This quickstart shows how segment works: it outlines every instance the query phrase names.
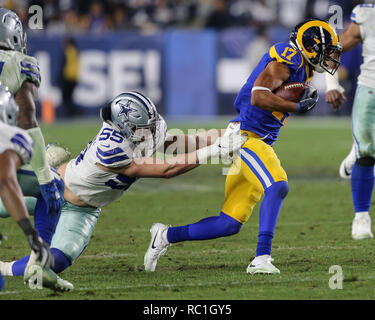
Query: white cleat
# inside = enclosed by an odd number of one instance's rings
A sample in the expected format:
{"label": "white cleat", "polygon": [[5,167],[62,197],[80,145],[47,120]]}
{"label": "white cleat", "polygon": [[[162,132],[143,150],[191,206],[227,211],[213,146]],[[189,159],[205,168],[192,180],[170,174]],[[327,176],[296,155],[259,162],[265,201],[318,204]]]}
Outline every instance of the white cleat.
{"label": "white cleat", "polygon": [[280,270],[275,267],[272,263],[275,260],[269,255],[262,255],[254,258],[247,268],[247,273],[251,274],[255,274],[259,273],[262,274],[279,274]]}
{"label": "white cleat", "polygon": [[371,231],[371,219],[368,213],[366,212],[360,212],[356,213],[352,223],[352,238],[355,240],[361,240],[373,238],[373,235]]}
{"label": "white cleat", "polygon": [[51,143],[46,146],[46,152],[47,162],[51,168],[57,169],[57,168],[65,162],[66,162],[70,159],[71,153],[65,148],[54,143]]}
{"label": "white cleat", "polygon": [[341,162],[339,170],[339,174],[341,178],[346,179],[350,179],[353,166],[354,166],[356,159],[355,149],[355,145],[354,143],[350,152],[345,159]]}
{"label": "white cleat", "polygon": [[32,252],[24,273],[24,283],[28,285],[30,289],[39,289],[48,288],[58,292],[72,291],[74,288],[73,284],[59,277],[53,270],[48,267],[42,268],[39,262],[36,261],[35,256]]}
{"label": "white cleat", "polygon": [[165,254],[168,248],[171,244],[164,239],[163,238],[163,233],[166,232],[169,226],[160,223],[156,223],[151,227],[150,231],[151,235],[151,239],[150,244],[146,253],[145,252],[144,261],[145,271],[154,272],[156,268],[157,263],[160,257]]}

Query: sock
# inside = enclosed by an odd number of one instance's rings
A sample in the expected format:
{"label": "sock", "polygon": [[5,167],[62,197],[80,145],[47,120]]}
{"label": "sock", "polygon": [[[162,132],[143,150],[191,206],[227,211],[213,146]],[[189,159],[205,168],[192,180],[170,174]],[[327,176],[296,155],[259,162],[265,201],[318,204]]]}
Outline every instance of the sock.
{"label": "sock", "polygon": [[271,255],[272,242],[276,225],[281,207],[283,201],[287,194],[289,190],[288,183],[284,181],[279,181],[270,186],[266,191],[260,208],[259,223],[259,228],[258,241],[256,253],[256,256],[265,255]]}
{"label": "sock", "polygon": [[35,127],[37,128],[33,128],[26,130],[31,137],[33,141],[33,155],[30,163],[37,177],[40,184],[44,184],[48,183],[53,180],[53,176],[51,172],[50,168],[47,162],[45,147],[45,143],[40,127]]}
{"label": "sock", "polygon": [[34,212],[34,218],[35,228],[38,232],[40,237],[46,242],[50,244],[58,222],[60,215],[52,215],[48,214],[46,203],[42,195],[40,195],[37,199]]}
{"label": "sock", "polygon": [[13,276],[23,276],[30,256],[26,256],[14,262],[12,266],[12,270]]}
{"label": "sock", "polygon": [[240,222],[222,212],[221,211],[220,216],[214,216],[203,219],[195,223],[183,226],[176,227],[172,227],[168,228],[167,238],[170,243],[173,243],[190,240],[205,240],[217,238],[231,235],[235,234],[239,232],[242,226]]}
{"label": "sock", "polygon": [[[71,265],[70,261],[62,251],[56,248],[51,248],[51,251],[53,255],[55,260],[55,264],[53,270],[53,271],[57,273],[61,272]],[[11,268],[11,273],[13,274],[6,274],[10,276],[12,276],[10,275],[17,276],[23,276],[30,256],[26,256],[12,263]]]}
{"label": "sock", "polygon": [[368,212],[370,208],[372,195],[374,184],[374,166],[365,166],[359,165],[355,162],[351,175],[351,188],[352,192],[353,204],[355,212]]}
{"label": "sock", "polygon": [[53,270],[55,273],[59,273],[61,272],[70,266],[71,264],[70,260],[67,257],[62,251],[56,248],[51,248],[51,251],[54,257],[55,261]]}
{"label": "sock", "polygon": [[[37,200],[36,198],[32,197],[24,197],[24,201],[27,209],[29,213],[31,216],[34,214],[34,210]],[[3,204],[3,203],[0,199],[0,218],[6,218],[10,217],[9,213],[8,212]]]}

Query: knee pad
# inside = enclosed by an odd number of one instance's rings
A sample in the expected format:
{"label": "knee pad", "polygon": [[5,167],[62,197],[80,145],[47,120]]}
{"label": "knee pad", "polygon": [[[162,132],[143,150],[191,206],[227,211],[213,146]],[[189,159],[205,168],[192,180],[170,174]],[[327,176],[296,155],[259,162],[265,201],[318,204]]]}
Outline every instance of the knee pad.
{"label": "knee pad", "polygon": [[375,164],[375,159],[373,157],[365,156],[367,157],[362,157],[356,160],[356,164],[360,165],[361,166],[374,166]]}
{"label": "knee pad", "polygon": [[221,211],[220,217],[218,222],[220,223],[223,235],[226,236],[233,235],[239,233],[242,227],[242,224],[233,218],[229,216],[222,212]]}
{"label": "knee pad", "polygon": [[54,263],[53,271],[57,273],[60,273],[71,265],[71,263],[67,256],[60,250],[56,248],[52,248],[50,249],[54,257],[55,265]]}
{"label": "knee pad", "polygon": [[266,190],[267,192],[270,191],[273,193],[277,194],[281,199],[284,199],[287,195],[289,191],[289,186],[287,182],[285,181],[279,181],[275,183]]}

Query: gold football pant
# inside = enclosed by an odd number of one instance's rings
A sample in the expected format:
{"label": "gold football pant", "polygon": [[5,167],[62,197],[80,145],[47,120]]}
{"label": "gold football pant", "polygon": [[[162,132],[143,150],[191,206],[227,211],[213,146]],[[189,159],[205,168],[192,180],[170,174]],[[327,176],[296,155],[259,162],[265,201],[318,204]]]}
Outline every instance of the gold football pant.
{"label": "gold football pant", "polygon": [[227,177],[225,187],[225,199],[222,212],[228,215],[243,224],[250,218],[254,207],[261,198],[267,188],[276,182],[281,181],[287,182],[287,176],[273,148],[261,140],[259,136],[249,131],[242,131],[248,134],[248,139],[242,147],[239,154],[230,168]]}

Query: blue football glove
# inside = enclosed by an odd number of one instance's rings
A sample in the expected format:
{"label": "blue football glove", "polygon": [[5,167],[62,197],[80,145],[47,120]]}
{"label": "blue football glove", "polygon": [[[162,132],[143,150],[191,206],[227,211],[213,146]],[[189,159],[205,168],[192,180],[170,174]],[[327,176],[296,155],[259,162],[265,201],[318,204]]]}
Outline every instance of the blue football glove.
{"label": "blue football glove", "polygon": [[46,184],[40,185],[40,187],[41,193],[46,203],[47,207],[48,214],[53,215],[60,214],[64,201],[64,183],[62,179],[58,179],[54,178],[51,182]]}
{"label": "blue football glove", "polygon": [[297,103],[297,112],[304,113],[313,109],[316,105],[319,99],[319,97],[317,91],[318,90],[313,90],[312,92],[310,88],[307,88],[305,91],[303,96],[299,103]]}

